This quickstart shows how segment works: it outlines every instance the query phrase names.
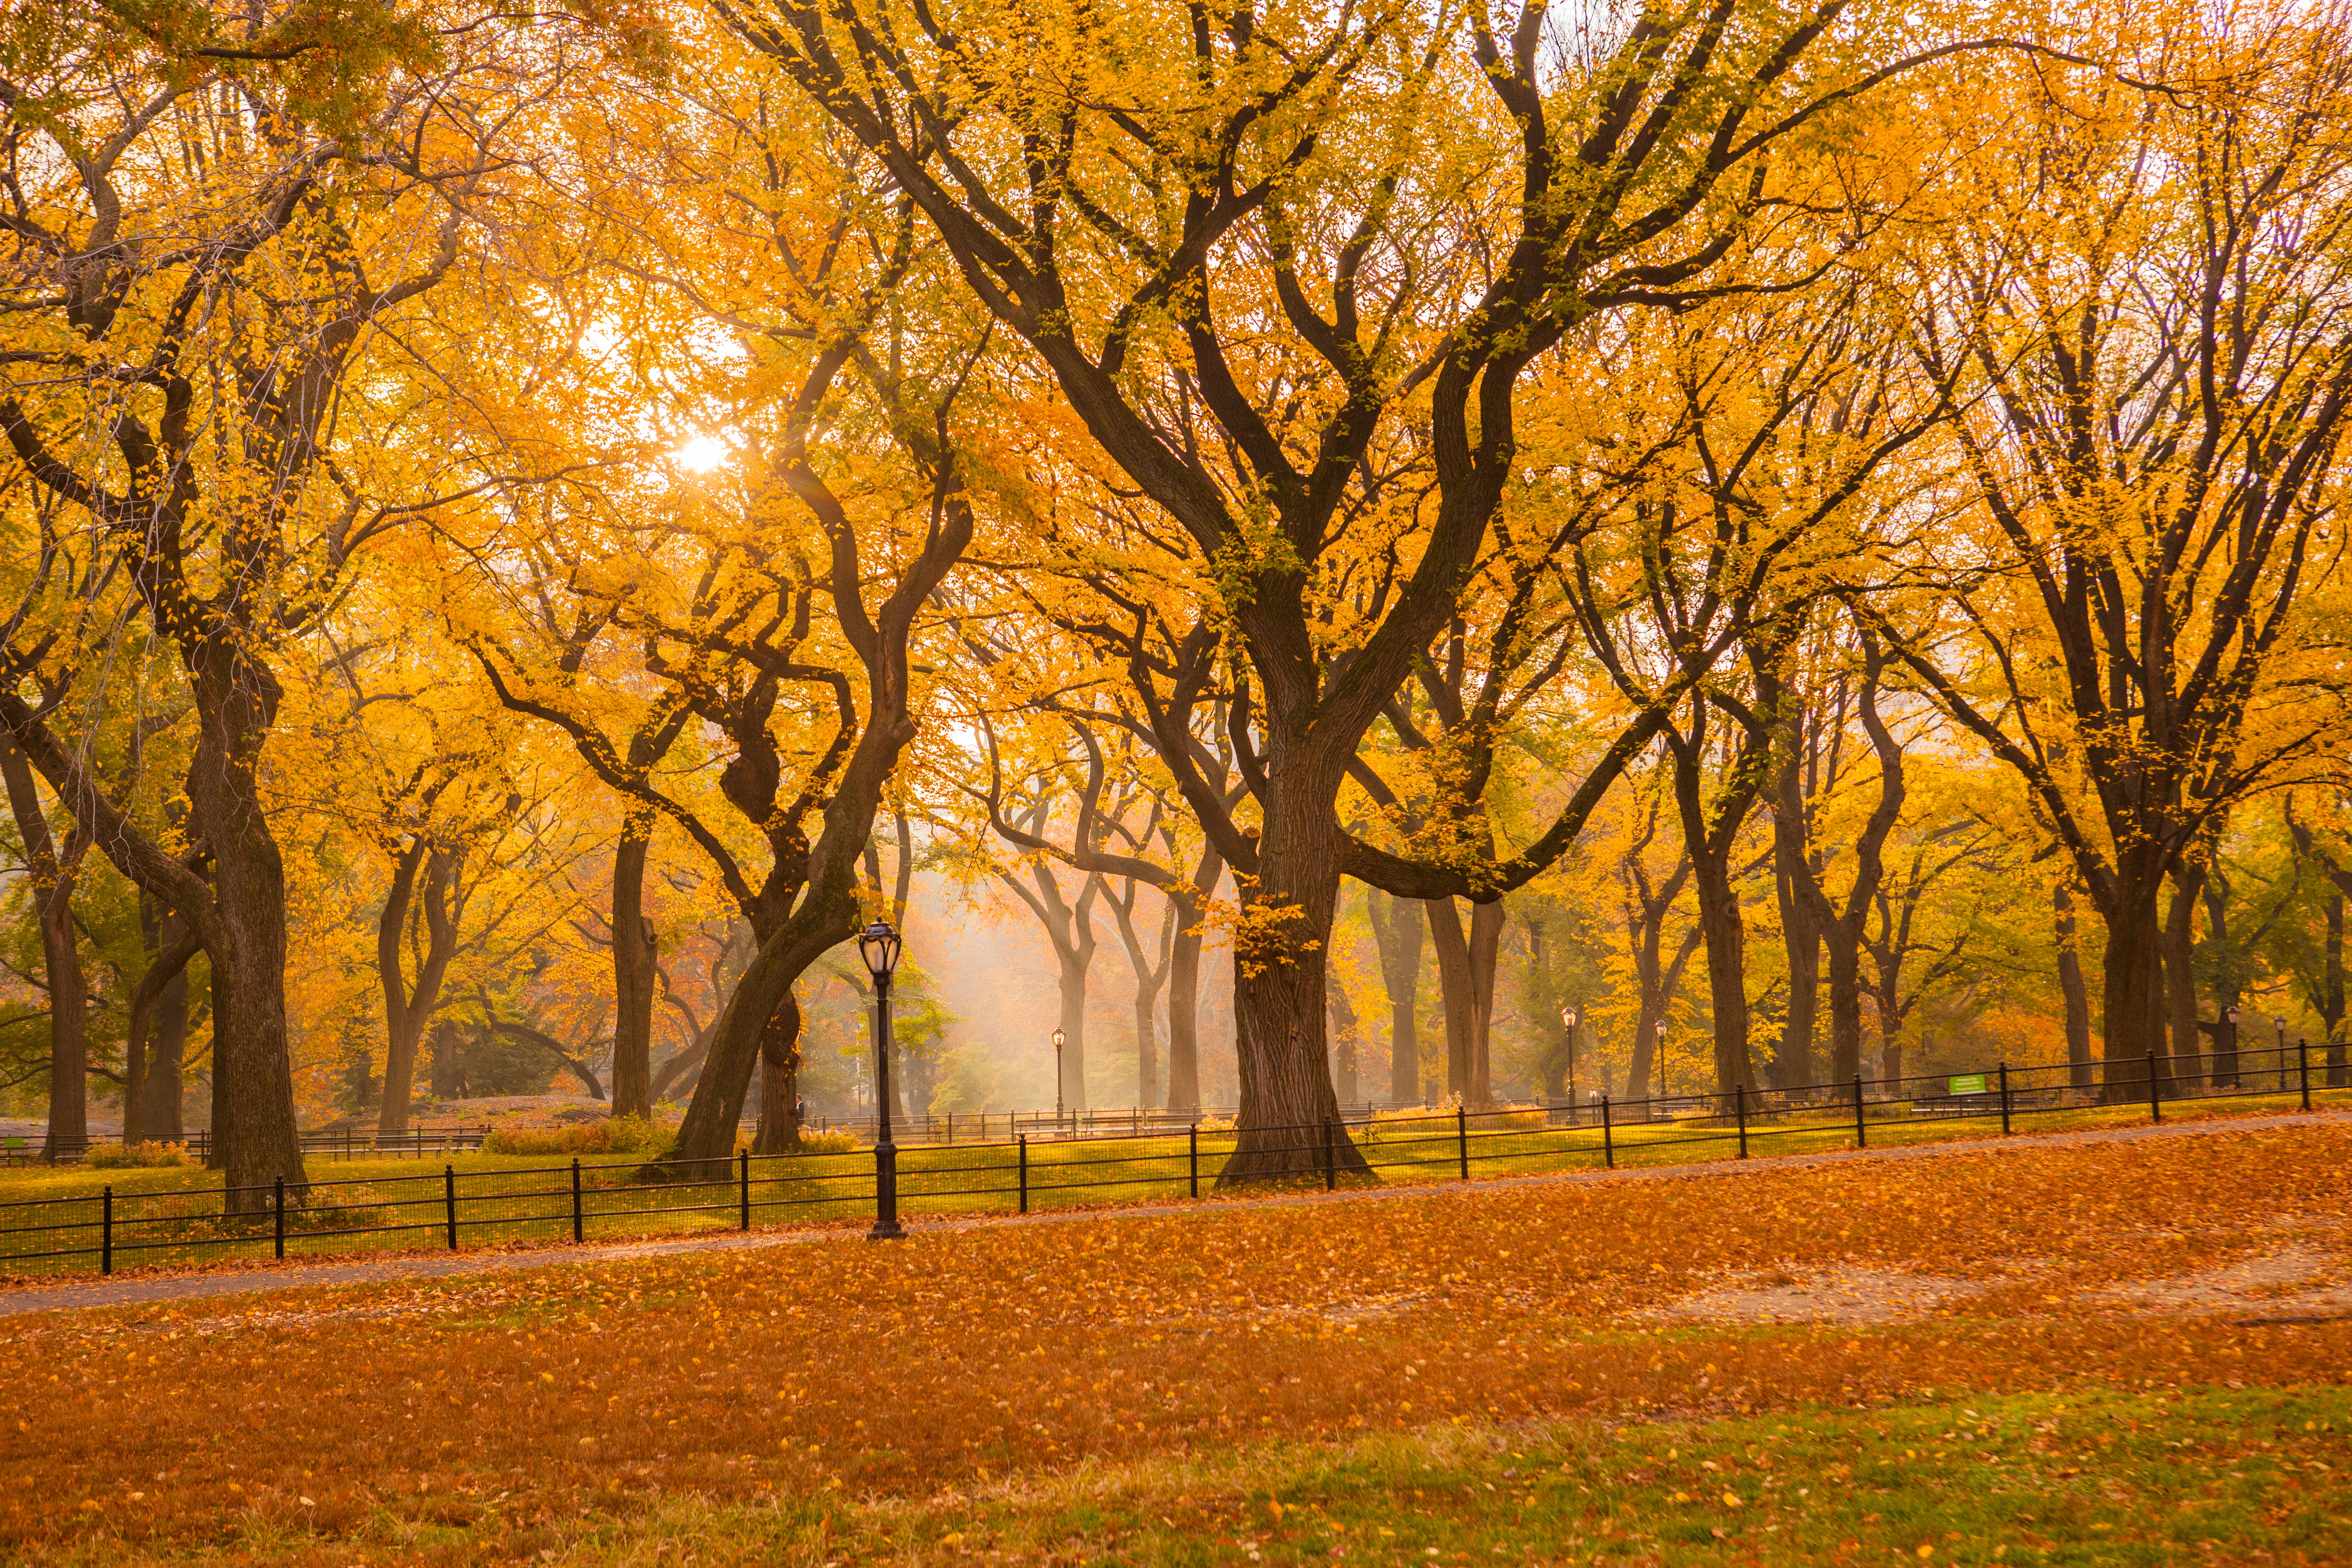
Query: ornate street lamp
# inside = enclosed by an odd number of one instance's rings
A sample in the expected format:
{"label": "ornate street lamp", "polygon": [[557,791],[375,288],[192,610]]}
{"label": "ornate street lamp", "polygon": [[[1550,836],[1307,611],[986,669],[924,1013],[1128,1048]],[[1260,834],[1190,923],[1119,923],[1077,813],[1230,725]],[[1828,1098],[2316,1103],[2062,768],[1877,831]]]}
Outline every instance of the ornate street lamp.
{"label": "ornate street lamp", "polygon": [[1659,1080],[1659,1091],[1662,1097],[1666,1093],[1666,1041],[1668,1030],[1666,1021],[1662,1018],[1655,1021],[1654,1029]]}
{"label": "ornate street lamp", "polygon": [[1061,1126],[1065,1114],[1064,1062],[1065,1033],[1058,1027],[1053,1031],[1052,1038],[1055,1058],[1056,1098],[1056,1118],[1057,1129]]}
{"label": "ornate street lamp", "polygon": [[2221,1054],[2212,1080],[2215,1087],[2237,1087],[2238,1079],[2237,1032],[2241,1016],[2240,1007],[2232,1003],[2221,1010],[2221,1017],[2226,1027],[2222,1037],[2217,1043]]}
{"label": "ornate street lamp", "polygon": [[877,1216],[868,1239],[898,1239],[905,1236],[897,1217],[896,1151],[892,1136],[889,1057],[891,1036],[889,1004],[891,977],[900,956],[901,938],[887,921],[877,919],[856,938],[859,952],[873,980],[876,998],[876,1079],[878,1121],[876,1149],[877,1176]]}
{"label": "ornate street lamp", "polygon": [[1580,1017],[1574,1004],[1562,1006],[1560,1016],[1568,1035],[1568,1075],[1569,1101],[1572,1111],[1577,1103],[1575,1083],[1576,1054],[1576,1031]]}

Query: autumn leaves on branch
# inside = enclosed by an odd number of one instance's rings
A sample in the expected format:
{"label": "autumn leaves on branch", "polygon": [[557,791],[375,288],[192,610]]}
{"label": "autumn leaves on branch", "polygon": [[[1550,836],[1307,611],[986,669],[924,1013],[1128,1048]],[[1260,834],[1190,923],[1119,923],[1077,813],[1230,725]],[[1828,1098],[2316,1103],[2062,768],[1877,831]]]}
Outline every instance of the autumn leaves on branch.
{"label": "autumn leaves on branch", "polygon": [[[191,934],[142,956],[207,977],[216,1156],[235,1186],[301,1180],[289,1009],[376,1006],[396,1124],[428,1022],[458,1009],[570,1046],[499,1012],[486,960],[590,931],[616,1113],[648,1110],[667,971],[656,905],[747,940],[712,975],[679,1152],[726,1156],[758,1076],[769,1149],[790,1146],[803,974],[890,895],[864,867],[878,813],[918,825],[922,853],[1109,900],[1140,981],[1171,988],[1168,1101],[1199,1103],[1192,1002],[1205,928],[1231,938],[1244,1179],[1320,1161],[1297,1131],[1336,1115],[1326,1005],[1346,879],[1371,889],[1375,926],[1428,900],[1448,998],[1450,1089],[1487,1096],[1502,903],[1592,869],[1595,823],[1636,809],[1684,863],[1619,867],[1644,1030],[1702,949],[1713,1084],[1752,1087],[1811,1063],[1811,987],[1776,1048],[1752,1023],[1758,865],[1795,976],[1829,952],[1830,1071],[1856,1067],[1866,933],[1919,761],[1981,772],[1976,815],[1930,838],[2080,892],[2104,925],[2103,1057],[2136,1060],[2166,1038],[2162,889],[2195,876],[2232,811],[2302,789],[2314,833],[2337,833],[2337,443],[2347,386],[2346,48],[2333,13],[2207,14],[2167,4],[2037,18],[1832,4],[1492,10],[720,0],[673,15],[509,17],[436,1],[362,19],[173,6],[139,19],[42,11],[9,25],[5,367],[11,799],[44,900],[70,900],[83,846]],[[336,931],[337,879],[364,909],[380,1004],[289,998],[289,931]],[[1870,757],[1874,804],[1812,796],[1831,708]],[[51,1049],[70,1120],[87,1053],[60,1014]],[[85,956],[67,935],[46,959],[51,1001],[70,997]],[[1686,887],[1697,917],[1677,959],[1662,919]]]}

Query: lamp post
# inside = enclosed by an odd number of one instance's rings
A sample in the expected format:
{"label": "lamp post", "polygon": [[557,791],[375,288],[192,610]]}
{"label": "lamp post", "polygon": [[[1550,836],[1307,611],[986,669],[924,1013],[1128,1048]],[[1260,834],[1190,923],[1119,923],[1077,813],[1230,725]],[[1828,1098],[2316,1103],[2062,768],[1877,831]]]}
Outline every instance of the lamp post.
{"label": "lamp post", "polygon": [[2277,1038],[2277,1054],[2275,1059],[2277,1064],[2278,1086],[2282,1091],[2285,1086],[2284,1056],[2284,1027],[2283,1018],[2274,1018]]}
{"label": "lamp post", "polygon": [[1576,1093],[1576,1031],[1580,1017],[1573,1004],[1562,1007],[1560,1016],[1568,1036],[1568,1098],[1572,1113],[1577,1103]]}
{"label": "lamp post", "polygon": [[875,1032],[877,1137],[875,1151],[877,1173],[877,1215],[868,1239],[904,1238],[897,1215],[896,1151],[891,1130],[891,1094],[889,1072],[890,1023],[889,1002],[891,978],[901,952],[901,937],[887,922],[877,919],[862,931],[856,944],[874,983],[877,1013]]}
{"label": "lamp post", "polygon": [[1663,1097],[1666,1091],[1666,1052],[1667,1023],[1662,1018],[1654,1023],[1654,1034],[1658,1064],[1659,1093]]}
{"label": "lamp post", "polygon": [[2214,1087],[2237,1087],[2237,1032],[2241,1013],[2237,1004],[2231,1004],[2222,1009],[2221,1016],[2225,1027],[2223,1037],[2217,1043],[2223,1055],[2216,1064]]}
{"label": "lamp post", "polygon": [[1056,1100],[1056,1121],[1057,1131],[1061,1129],[1066,1115],[1065,1101],[1064,1051],[1066,1037],[1064,1031],[1058,1027],[1051,1034],[1055,1058]]}

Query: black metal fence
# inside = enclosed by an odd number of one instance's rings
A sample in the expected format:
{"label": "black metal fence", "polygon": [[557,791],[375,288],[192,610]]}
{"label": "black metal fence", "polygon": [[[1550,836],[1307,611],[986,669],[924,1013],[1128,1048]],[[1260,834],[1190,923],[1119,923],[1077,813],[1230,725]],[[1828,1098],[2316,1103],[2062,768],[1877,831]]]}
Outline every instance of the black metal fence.
{"label": "black metal fence", "polygon": [[[870,1150],[685,1163],[630,1160],[430,1172],[236,1189],[171,1184],[174,1172],[130,1172],[95,1194],[0,1204],[0,1273],[45,1274],[262,1256],[282,1258],[496,1241],[579,1242],[751,1227],[761,1223],[864,1220],[875,1212],[877,1161]],[[1952,1121],[1998,1119],[2004,1133],[2032,1119],[2074,1113],[2103,1125],[2194,1100],[2297,1099],[2352,1085],[2342,1048],[2284,1047],[2096,1065],[2088,1083],[2080,1065],[2000,1066],[1988,1074],[1869,1080],[1777,1089],[1503,1108],[1354,1114],[1317,1125],[1254,1130],[1251,1165],[1324,1188],[1391,1176],[1447,1179],[1747,1157],[1761,1143],[1796,1151],[1949,1137]],[[898,1205],[909,1214],[1014,1212],[1156,1196],[1197,1198],[1227,1179],[1238,1136],[1230,1127],[1190,1121],[1116,1135],[1030,1137],[898,1150]]]}

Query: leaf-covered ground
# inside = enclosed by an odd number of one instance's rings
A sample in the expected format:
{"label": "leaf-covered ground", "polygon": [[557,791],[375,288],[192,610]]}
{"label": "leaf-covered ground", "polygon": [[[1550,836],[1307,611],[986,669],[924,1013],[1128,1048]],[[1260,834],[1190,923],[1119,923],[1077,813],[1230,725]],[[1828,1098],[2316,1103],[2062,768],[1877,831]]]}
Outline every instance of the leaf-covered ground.
{"label": "leaf-covered ground", "polygon": [[94,1563],[190,1555],[282,1562],[982,1561],[1758,1561],[2137,1562],[2352,1559],[2341,1478],[2352,1421],[2352,1129],[2330,1126],[2109,1145],[1566,1187],[1484,1188],[1334,1205],[1210,1209],[926,1237],[908,1244],[773,1249],[1,1321],[0,1552]]}

